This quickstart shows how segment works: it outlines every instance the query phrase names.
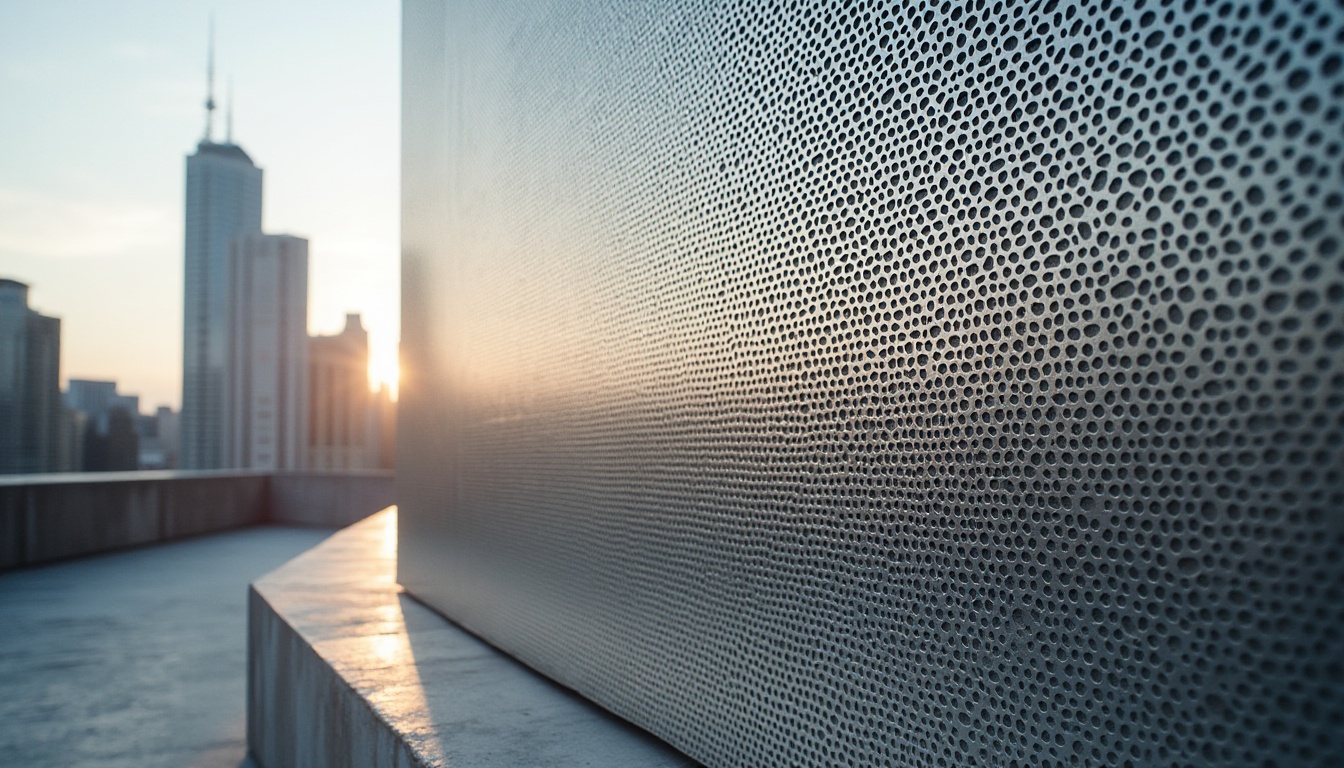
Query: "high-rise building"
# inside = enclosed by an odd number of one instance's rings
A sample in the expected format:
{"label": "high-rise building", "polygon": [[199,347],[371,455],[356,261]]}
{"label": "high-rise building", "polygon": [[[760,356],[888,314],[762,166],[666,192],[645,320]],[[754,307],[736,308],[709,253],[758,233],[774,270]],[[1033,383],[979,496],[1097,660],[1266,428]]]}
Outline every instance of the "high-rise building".
{"label": "high-rise building", "polygon": [[109,409],[106,415],[104,429],[100,429],[91,421],[86,422],[83,435],[82,470],[89,472],[120,471],[132,471],[139,468],[139,437],[135,415],[119,405]]}
{"label": "high-rise building", "polygon": [[71,378],[67,383],[65,398],[65,405],[73,410],[84,414],[86,419],[97,424],[98,428],[105,431],[108,411],[116,404],[125,407],[124,396],[118,394],[116,381],[79,379]]}
{"label": "high-rise building", "polygon": [[378,469],[395,469],[396,459],[397,403],[392,399],[390,387],[385,384],[380,386],[374,397],[374,430],[377,446],[374,467]]}
{"label": "high-rise building", "polygon": [[368,337],[359,314],[347,314],[344,330],[335,336],[316,336],[309,339],[308,464],[311,469],[326,470],[370,469],[377,465],[378,450],[369,384],[369,352]]}
{"label": "high-rise building", "polygon": [[78,462],[68,468],[91,472],[134,470],[140,468],[139,454],[141,441],[144,437],[143,420],[139,407],[139,396],[119,393],[116,381],[69,379],[65,396],[65,405],[77,420],[78,427],[74,433],[79,447],[72,456]]}
{"label": "high-rise building", "polygon": [[39,314],[28,306],[28,285],[14,280],[0,278],[0,474],[31,473],[58,471],[61,456],[62,412],[59,384],[60,319]]}
{"label": "high-rise building", "polygon": [[231,366],[228,390],[227,466],[232,468],[292,470],[305,468],[306,444],[307,356],[307,281],[308,241],[298,237],[257,233],[238,236],[233,242],[230,261],[229,298],[233,320],[229,339]]}
{"label": "high-rise building", "polygon": [[62,413],[62,420],[59,426],[60,432],[60,454],[56,472],[81,472],[85,464],[84,445],[84,437],[87,426],[87,419],[84,413],[65,406]]}
{"label": "high-rise building", "polygon": [[177,455],[179,414],[167,406],[159,406],[154,414],[143,416],[139,433],[139,463],[141,469],[168,469],[177,467]]}
{"label": "high-rise building", "polygon": [[209,469],[229,466],[226,449],[228,383],[230,310],[229,299],[229,248],[235,236],[262,231],[262,172],[242,148],[232,142],[231,130],[222,144],[212,140],[213,95],[213,53],[210,67],[211,93],[206,102],[207,120],[205,135],[187,161],[184,260],[183,380],[180,459],[184,469]]}

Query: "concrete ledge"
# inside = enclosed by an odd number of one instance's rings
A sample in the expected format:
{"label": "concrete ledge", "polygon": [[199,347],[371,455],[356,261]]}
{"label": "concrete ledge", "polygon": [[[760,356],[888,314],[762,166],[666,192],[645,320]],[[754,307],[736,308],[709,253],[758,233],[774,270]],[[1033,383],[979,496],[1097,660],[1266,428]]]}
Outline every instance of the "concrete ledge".
{"label": "concrete ledge", "polygon": [[288,525],[344,528],[394,503],[394,473],[386,471],[347,471],[343,472],[305,472],[274,474],[268,477],[268,521]]}
{"label": "concrete ledge", "polygon": [[648,734],[611,715],[503,655],[402,593],[396,582],[396,513],[393,507],[332,536],[322,544],[254,583],[249,596],[248,671],[248,743],[254,759],[265,768],[454,766],[584,766],[620,768],[691,766],[695,763]]}
{"label": "concrete ledge", "polygon": [[390,472],[264,474],[229,472],[149,471],[141,472],[0,476],[0,571],[270,522],[333,528],[345,526],[394,502],[394,475]]}

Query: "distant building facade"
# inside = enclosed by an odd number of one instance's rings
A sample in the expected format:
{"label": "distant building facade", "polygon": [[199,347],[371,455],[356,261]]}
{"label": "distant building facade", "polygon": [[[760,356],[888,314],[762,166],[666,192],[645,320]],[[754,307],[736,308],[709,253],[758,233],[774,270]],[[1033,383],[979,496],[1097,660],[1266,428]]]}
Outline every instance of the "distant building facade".
{"label": "distant building facade", "polygon": [[236,236],[262,231],[262,171],[240,147],[230,142],[214,143],[208,133],[187,161],[184,260],[183,383],[180,457],[182,466],[191,470],[230,467],[225,440],[231,415],[228,411],[231,309],[230,298],[230,246]]}
{"label": "distant building facade", "polygon": [[94,472],[117,471],[133,471],[139,469],[139,436],[137,432],[137,414],[130,413],[123,406],[115,406],[108,411],[105,421],[105,429],[99,429],[92,421],[85,424],[83,452],[83,471]]}
{"label": "distant building facade", "polygon": [[228,338],[230,357],[226,442],[228,449],[225,466],[248,469],[295,470],[306,467],[307,376],[308,372],[307,298],[308,241],[298,237],[255,233],[235,237],[229,261],[229,305],[232,309],[232,323]]}
{"label": "distant building facade", "polygon": [[312,469],[325,470],[369,469],[378,465],[378,446],[375,414],[369,386],[369,352],[368,335],[358,314],[347,314],[343,332],[332,336],[316,336],[309,339],[308,466]]}
{"label": "distant building facade", "polygon": [[74,464],[71,469],[89,472],[114,471],[128,471],[140,469],[140,448],[146,426],[139,410],[139,396],[118,393],[116,381],[79,379],[69,379],[65,396],[65,404],[69,413],[66,431],[75,437],[78,447],[73,456]]}
{"label": "distant building facade", "polygon": [[[67,407],[76,412],[82,413],[87,420],[94,422],[99,429],[105,431],[108,413],[114,405],[126,406],[125,396],[118,395],[116,381],[80,379],[72,379],[68,381],[64,399]],[[138,412],[138,397],[136,399]]]}
{"label": "distant building facade", "polygon": [[39,314],[28,306],[28,285],[11,279],[0,279],[0,474],[59,472],[64,421],[59,389],[60,319]]}
{"label": "distant building facade", "polygon": [[166,406],[159,406],[154,414],[142,417],[140,430],[139,463],[141,469],[170,469],[178,466],[178,439],[180,418],[179,413]]}
{"label": "distant building facade", "polygon": [[63,407],[60,443],[60,455],[57,472],[75,472],[82,471],[84,464],[84,434],[87,427],[87,418],[83,413],[67,407]]}
{"label": "distant building facade", "polygon": [[375,468],[390,470],[395,469],[396,455],[397,404],[392,397],[391,388],[385,384],[380,386],[374,397],[374,407],[375,433],[377,441]]}

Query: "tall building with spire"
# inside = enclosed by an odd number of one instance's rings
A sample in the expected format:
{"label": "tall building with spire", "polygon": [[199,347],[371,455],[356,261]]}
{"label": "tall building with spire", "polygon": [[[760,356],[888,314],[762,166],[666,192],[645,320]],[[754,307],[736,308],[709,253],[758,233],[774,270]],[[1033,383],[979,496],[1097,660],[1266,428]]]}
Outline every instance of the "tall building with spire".
{"label": "tall building with spire", "polygon": [[181,467],[189,469],[227,468],[231,464],[226,444],[229,420],[230,314],[230,244],[236,235],[261,232],[263,173],[242,148],[232,142],[231,129],[221,144],[213,140],[214,97],[213,33],[208,66],[205,132],[194,153],[187,158],[184,257],[183,389],[180,434]]}

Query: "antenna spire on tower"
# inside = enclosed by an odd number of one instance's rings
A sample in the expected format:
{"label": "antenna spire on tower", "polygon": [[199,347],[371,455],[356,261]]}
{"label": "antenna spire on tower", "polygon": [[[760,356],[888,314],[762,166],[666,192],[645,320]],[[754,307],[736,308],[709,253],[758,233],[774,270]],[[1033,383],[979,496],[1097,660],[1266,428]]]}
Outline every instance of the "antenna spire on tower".
{"label": "antenna spire on tower", "polygon": [[204,140],[208,143],[213,141],[213,114],[215,107],[215,102],[213,97],[214,89],[214,17],[212,12],[210,16],[207,73],[207,98],[205,103],[206,111],[206,123]]}

